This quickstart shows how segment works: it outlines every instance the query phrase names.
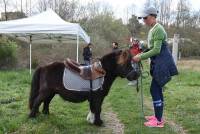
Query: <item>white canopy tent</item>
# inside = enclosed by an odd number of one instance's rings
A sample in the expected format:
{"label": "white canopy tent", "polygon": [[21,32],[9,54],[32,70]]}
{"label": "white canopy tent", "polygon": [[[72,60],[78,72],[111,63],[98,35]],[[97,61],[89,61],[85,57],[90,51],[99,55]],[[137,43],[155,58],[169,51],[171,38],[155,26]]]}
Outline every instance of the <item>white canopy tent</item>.
{"label": "white canopy tent", "polygon": [[37,43],[41,44],[48,43],[54,44],[55,43],[66,43],[70,40],[68,39],[76,40],[77,42],[77,54],[76,59],[78,62],[79,40],[88,43],[90,42],[90,38],[87,34],[81,27],[79,24],[75,23],[70,23],[63,20],[53,11],[53,10],[49,9],[48,10],[44,12],[28,18],[26,18],[15,20],[6,21],[0,22],[0,33],[2,34],[6,34],[6,35],[19,40],[25,41],[30,44],[30,74],[31,72],[31,58],[32,60],[31,53],[31,48],[32,44],[36,44]]}

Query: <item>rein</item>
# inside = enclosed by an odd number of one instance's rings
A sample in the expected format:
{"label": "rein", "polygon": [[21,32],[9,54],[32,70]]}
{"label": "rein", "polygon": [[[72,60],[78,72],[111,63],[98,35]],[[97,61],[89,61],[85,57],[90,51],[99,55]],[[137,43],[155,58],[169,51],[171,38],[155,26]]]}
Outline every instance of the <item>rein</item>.
{"label": "rein", "polygon": [[[138,93],[140,90],[140,95],[141,109],[141,117],[145,118],[144,117],[145,114],[144,109],[144,102],[143,87],[143,82],[142,82],[144,77],[144,79],[147,78],[149,76],[149,72],[148,71],[144,71],[142,62],[137,63],[139,64],[139,70],[141,74],[140,79],[137,79],[137,82],[136,89]],[[144,75],[147,74],[146,76]]]}

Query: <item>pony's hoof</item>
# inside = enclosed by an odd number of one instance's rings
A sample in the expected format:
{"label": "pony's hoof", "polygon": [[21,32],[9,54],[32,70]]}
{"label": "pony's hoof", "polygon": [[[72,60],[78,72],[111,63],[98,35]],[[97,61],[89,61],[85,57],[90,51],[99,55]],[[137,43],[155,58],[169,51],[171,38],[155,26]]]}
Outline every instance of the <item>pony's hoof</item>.
{"label": "pony's hoof", "polygon": [[94,125],[98,126],[102,126],[103,125],[103,121],[101,120],[95,120]]}
{"label": "pony's hoof", "polygon": [[49,111],[42,111],[43,114],[48,115],[49,115]]}
{"label": "pony's hoof", "polygon": [[36,118],[36,114],[30,113],[29,116],[29,118]]}
{"label": "pony's hoof", "polygon": [[94,124],[95,120],[95,118],[94,114],[90,111],[87,116],[87,121],[92,124]]}
{"label": "pony's hoof", "polygon": [[29,116],[27,117],[31,118],[35,118],[37,116],[35,115],[29,114]]}

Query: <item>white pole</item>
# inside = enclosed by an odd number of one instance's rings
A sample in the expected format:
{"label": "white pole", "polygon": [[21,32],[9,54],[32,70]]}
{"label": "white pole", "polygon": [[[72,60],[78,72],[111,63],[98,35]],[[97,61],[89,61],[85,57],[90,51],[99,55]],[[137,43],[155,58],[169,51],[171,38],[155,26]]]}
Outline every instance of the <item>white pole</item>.
{"label": "white pole", "polygon": [[178,58],[179,56],[178,60],[181,60],[181,52],[180,50],[178,56],[179,54]]}
{"label": "white pole", "polygon": [[30,40],[29,51],[30,52],[29,56],[30,60],[29,59],[30,64],[29,62],[30,67],[29,65],[30,69],[30,73],[31,75],[32,65],[32,50],[31,52],[32,48],[32,36],[30,36]]}
{"label": "white pole", "polygon": [[179,38],[179,34],[174,34],[173,44],[172,53],[175,64],[177,64],[178,54],[178,48]]}
{"label": "white pole", "polygon": [[77,51],[76,60],[78,63],[79,59],[79,53],[78,55],[79,49],[79,29],[78,27],[77,36]]}
{"label": "white pole", "polygon": [[30,17],[32,13],[32,6],[31,8],[32,4],[31,6],[31,0],[30,1]]}

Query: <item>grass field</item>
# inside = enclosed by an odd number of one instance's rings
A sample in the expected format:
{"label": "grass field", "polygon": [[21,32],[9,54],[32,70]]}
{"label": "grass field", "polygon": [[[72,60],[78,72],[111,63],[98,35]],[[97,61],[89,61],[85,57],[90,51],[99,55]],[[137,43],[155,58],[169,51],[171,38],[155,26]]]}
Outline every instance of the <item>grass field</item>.
{"label": "grass field", "polygon": [[[165,87],[164,96],[165,94],[165,110],[164,115],[167,121],[172,122],[179,125],[172,126],[170,123],[165,125],[164,129],[148,128],[143,126],[144,119],[142,118],[141,109],[140,93],[136,93],[135,87],[126,86],[128,82],[124,79],[117,79],[113,85],[109,94],[106,98],[103,105],[103,119],[105,122],[106,127],[96,127],[87,123],[86,118],[88,111],[88,103],[86,102],[78,104],[74,104],[69,102],[64,102],[59,96],[55,96],[50,106],[50,115],[48,116],[41,114],[35,119],[28,119],[28,98],[31,78],[28,71],[0,71],[0,134],[8,133],[21,134],[37,133],[38,134],[104,134],[109,134],[113,133],[113,128],[107,122],[112,122],[112,118],[107,118],[106,113],[111,112],[115,113],[120,121],[124,126],[124,134],[171,134],[180,133],[179,128],[180,126],[184,132],[190,134],[198,134],[200,130],[200,72],[197,72],[189,70],[180,70],[179,76],[174,77],[172,81]],[[144,111],[146,115],[152,114],[151,103],[151,98],[149,92],[150,77],[147,77],[143,82],[144,97],[145,103]]]}
{"label": "grass field", "polygon": [[[200,115],[200,72],[196,72],[181,70],[179,76],[176,76],[165,88],[164,94],[165,98],[165,109],[164,116],[169,122],[172,121],[180,126],[182,126],[185,133],[195,134],[199,134],[200,130],[200,119],[199,121]],[[121,121],[125,124],[125,133],[129,133],[136,132],[144,134],[154,134],[159,133],[157,134],[181,133],[180,128],[167,124],[164,129],[157,129],[147,128],[142,125],[144,121],[140,119],[141,115],[141,111],[140,106],[140,94],[137,94],[134,88],[126,87],[126,82],[119,80],[115,84],[116,88],[112,89],[110,94],[109,101],[111,101],[112,106],[115,112],[117,112]],[[144,106],[145,115],[149,115],[153,114],[152,110],[150,109],[151,105],[151,99],[149,91],[149,81],[148,79],[143,82],[144,97],[144,101],[148,103]],[[141,121],[141,126],[140,124]]]}

